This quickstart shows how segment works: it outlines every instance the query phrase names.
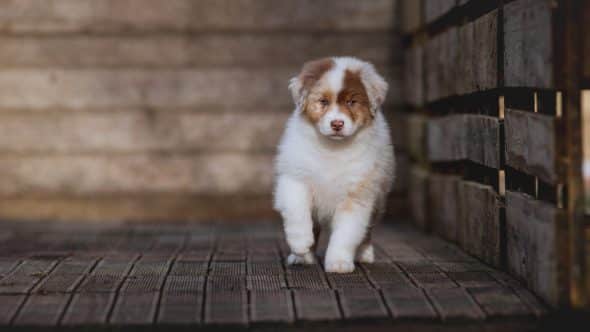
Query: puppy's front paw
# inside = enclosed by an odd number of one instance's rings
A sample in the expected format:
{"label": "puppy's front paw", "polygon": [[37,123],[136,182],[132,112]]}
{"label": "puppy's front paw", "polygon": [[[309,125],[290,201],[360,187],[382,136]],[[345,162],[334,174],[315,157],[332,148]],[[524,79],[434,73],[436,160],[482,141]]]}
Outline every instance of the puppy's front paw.
{"label": "puppy's front paw", "polygon": [[325,271],[329,273],[350,273],[354,271],[355,267],[354,262],[352,261],[339,259],[335,260],[330,260],[326,259],[325,264]]}
{"label": "puppy's front paw", "polygon": [[315,258],[312,252],[308,252],[306,253],[301,255],[293,253],[290,254],[287,258],[287,264],[289,265],[304,264],[314,264],[315,262]]}

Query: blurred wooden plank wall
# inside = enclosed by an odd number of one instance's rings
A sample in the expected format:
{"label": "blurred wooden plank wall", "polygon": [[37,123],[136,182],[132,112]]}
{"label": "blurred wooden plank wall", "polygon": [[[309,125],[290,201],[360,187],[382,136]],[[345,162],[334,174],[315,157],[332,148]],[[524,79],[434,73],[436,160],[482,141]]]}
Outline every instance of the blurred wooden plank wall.
{"label": "blurred wooden plank wall", "polygon": [[[293,106],[286,85],[305,60],[332,55],[354,55],[373,62],[387,77],[391,87],[385,112],[392,113],[400,106],[401,57],[395,0],[358,1],[354,0],[291,1],[257,0],[20,0],[3,2],[0,8],[0,219],[130,220],[244,219],[273,217],[270,198],[273,175],[272,157],[285,121]],[[400,142],[399,169],[403,175],[406,163],[401,123],[394,122],[396,138]],[[400,175],[395,196],[404,198],[406,176]],[[406,205],[392,200],[399,209]]]}
{"label": "blurred wooden plank wall", "polygon": [[408,118],[410,157],[410,204],[414,221],[419,226],[457,243],[473,255],[518,277],[540,296],[553,305],[567,304],[576,296],[575,281],[579,260],[573,259],[570,250],[578,240],[571,230],[572,210],[570,202],[573,182],[580,181],[580,177],[566,170],[576,167],[575,156],[569,137],[578,132],[563,120],[580,113],[576,105],[565,105],[564,94],[578,87],[566,84],[564,71],[567,56],[562,50],[566,33],[563,20],[581,23],[565,8],[576,1],[525,0],[503,1],[408,0],[402,2],[404,42],[404,95]]}

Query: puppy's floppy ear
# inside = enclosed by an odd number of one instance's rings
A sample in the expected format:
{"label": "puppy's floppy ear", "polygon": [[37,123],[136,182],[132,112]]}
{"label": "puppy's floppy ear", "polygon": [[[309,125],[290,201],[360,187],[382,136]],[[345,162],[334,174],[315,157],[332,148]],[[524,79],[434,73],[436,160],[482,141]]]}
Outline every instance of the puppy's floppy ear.
{"label": "puppy's floppy ear", "polygon": [[307,62],[303,66],[299,75],[291,79],[289,85],[289,89],[292,95],[294,101],[297,106],[301,106],[309,91],[322,76],[324,73],[332,68],[334,64],[334,60],[331,58],[324,58]]}
{"label": "puppy's floppy ear", "polygon": [[378,74],[373,65],[366,63],[363,67],[361,73],[362,80],[368,95],[371,106],[371,110],[372,114],[375,114],[377,110],[381,107],[386,97],[388,89],[388,84],[381,75]]}

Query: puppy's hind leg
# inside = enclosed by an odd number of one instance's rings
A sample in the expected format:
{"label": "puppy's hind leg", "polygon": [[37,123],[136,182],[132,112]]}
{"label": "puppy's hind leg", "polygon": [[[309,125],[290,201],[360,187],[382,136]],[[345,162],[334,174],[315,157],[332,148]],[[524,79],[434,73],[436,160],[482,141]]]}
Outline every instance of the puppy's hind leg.
{"label": "puppy's hind leg", "polygon": [[313,264],[315,261],[314,253],[310,250],[314,244],[313,223],[311,213],[311,196],[307,187],[301,182],[288,176],[283,175],[278,178],[275,196],[275,207],[281,214],[283,218],[285,234],[286,240],[291,252],[287,259],[287,264]]}
{"label": "puppy's hind leg", "polygon": [[357,253],[357,261],[361,263],[374,263],[375,257],[374,251],[374,247],[371,241],[370,234],[369,232],[359,247]]}

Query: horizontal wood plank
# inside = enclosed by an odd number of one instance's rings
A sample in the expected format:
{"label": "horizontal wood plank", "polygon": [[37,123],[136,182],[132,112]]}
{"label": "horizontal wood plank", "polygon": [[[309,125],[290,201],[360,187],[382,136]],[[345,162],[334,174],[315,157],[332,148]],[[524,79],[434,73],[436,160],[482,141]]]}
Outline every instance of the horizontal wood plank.
{"label": "horizontal wood plank", "polygon": [[[423,68],[424,64],[423,57],[423,46],[415,46],[405,50],[404,57],[404,81],[405,79],[404,88],[404,100],[409,104],[415,107],[423,106],[424,101],[424,88],[423,75],[424,77]],[[405,2],[418,3],[415,1],[407,1]]]}
{"label": "horizontal wood plank", "polygon": [[229,152],[274,152],[289,114],[285,112],[247,112],[243,113],[225,112],[179,112],[143,110],[130,110],[118,112],[97,112],[19,113],[0,114],[0,153],[11,154],[15,153],[34,154],[62,153],[67,154],[82,153],[86,154],[154,152],[175,152],[179,153],[224,151]]}
{"label": "horizontal wood plank", "polygon": [[291,292],[285,289],[280,290],[270,291],[252,291],[250,294],[251,298],[250,317],[252,322],[256,323],[283,322],[293,322],[295,318],[295,314]]}
{"label": "horizontal wood plank", "polygon": [[128,292],[119,294],[111,315],[109,321],[110,324],[127,326],[128,325],[134,325],[151,324],[154,322],[159,296],[159,292],[149,292]]}
{"label": "horizontal wood plank", "polygon": [[420,26],[422,22],[422,1],[406,0],[401,0],[400,3],[402,13],[401,18],[402,31],[406,33],[411,32],[417,30]]}
{"label": "horizontal wood plank", "polygon": [[208,33],[191,35],[158,33],[135,35],[73,35],[41,36],[0,36],[0,63],[7,67],[64,67],[68,68],[85,67],[199,67],[212,66],[255,67],[292,65],[299,66],[310,59],[345,54],[358,57],[379,65],[389,64],[393,55],[391,53],[392,47],[397,41],[396,36],[388,32],[351,32],[345,33],[331,32],[314,35],[295,33],[290,34],[228,33]]}
{"label": "horizontal wood plank", "polygon": [[17,326],[56,326],[69,301],[71,294],[34,294],[29,297],[21,309],[13,324]]}
{"label": "horizontal wood plank", "polygon": [[555,118],[549,116],[531,112],[507,109],[505,113],[505,131],[506,153],[506,163],[510,166],[516,169],[531,175],[537,176],[544,181],[550,183],[556,183],[558,179],[555,165],[556,161],[556,127]]}
{"label": "horizontal wood plank", "polygon": [[464,288],[447,288],[445,289],[432,289],[427,292],[434,305],[440,314],[442,319],[446,320],[451,319],[476,319],[485,317],[485,315],[481,309],[471,296],[467,292]]}
{"label": "horizontal wood plank", "polygon": [[518,0],[505,4],[504,9],[504,42],[505,46],[504,67],[504,82],[507,87],[520,87],[553,88],[555,84],[553,74],[554,56],[552,52],[553,47],[552,30],[552,2],[548,0]]}
{"label": "horizontal wood plank", "polygon": [[74,295],[68,308],[61,322],[62,325],[67,326],[92,325],[105,324],[109,313],[110,313],[116,294],[114,293],[80,293]]}
{"label": "horizontal wood plank", "polygon": [[193,325],[201,323],[201,320],[203,308],[203,299],[204,293],[200,292],[171,292],[169,291],[162,294],[161,302],[159,308],[159,312],[157,322],[161,324],[172,324]]}
{"label": "horizontal wood plank", "polygon": [[[281,30],[293,31],[374,30],[391,30],[395,25],[394,2],[386,0],[376,0],[360,4],[353,0],[316,2],[307,0],[299,3],[288,3],[278,6],[271,0],[256,1],[250,0],[202,0],[197,2],[190,0],[176,0],[165,4],[156,0],[109,0],[98,2],[90,0],[60,0],[49,3],[38,0],[24,0],[8,3],[3,9],[4,14],[0,21],[1,31],[25,33],[86,32],[112,32],[181,31],[204,31],[217,30],[221,31],[252,30],[258,31]],[[326,21],[324,13],[331,12],[332,19]],[[357,14],[353,18],[349,15],[352,10]]]}
{"label": "horizontal wood plank", "polygon": [[439,18],[447,13],[456,6],[457,0],[424,0],[424,15],[426,23],[430,23]]}
{"label": "horizontal wood plank", "polygon": [[427,136],[428,153],[429,159],[434,162],[447,162],[465,160],[469,160],[485,166],[496,168],[500,168],[500,123],[497,118],[489,116],[465,114],[459,115],[451,115],[439,118],[429,119]]}
{"label": "horizontal wood plank", "polygon": [[[220,218],[234,221],[257,218],[268,219],[277,218],[276,214],[272,208],[272,199],[270,195],[224,195],[222,200],[219,196],[196,195],[175,193],[160,193],[158,194],[129,194],[87,195],[83,196],[70,194],[60,195],[55,194],[39,195],[32,195],[28,197],[3,196],[0,200],[0,216],[6,220],[48,220],[102,222],[115,222],[122,219],[135,222],[150,220],[167,221],[190,220],[199,221]],[[206,257],[209,253],[201,253],[202,258]],[[233,209],[226,209],[229,204]]]}
{"label": "horizontal wood plank", "polygon": [[272,174],[272,154],[259,154],[222,153],[214,154],[164,156],[158,155],[84,156],[40,156],[0,158],[0,194],[61,193],[90,194],[113,193],[150,193],[180,192],[188,194],[206,194],[212,196],[218,194],[229,194],[239,192],[245,194],[261,194],[270,192],[272,177],[267,174]]}
{"label": "horizontal wood plank", "polygon": [[464,249],[469,253],[476,256],[488,264],[495,266],[499,266],[501,261],[501,250],[502,236],[500,224],[500,210],[502,206],[498,195],[491,186],[481,184],[467,181],[460,181],[458,189],[461,215],[460,219],[459,236],[459,242]]}
{"label": "horizontal wood plank", "polygon": [[460,205],[458,187],[461,177],[454,175],[447,175],[432,173],[429,178],[429,195],[430,209],[437,212],[432,215],[432,225],[433,231],[440,235],[444,238],[451,241],[456,241],[458,237],[459,227],[459,219],[460,215],[459,208]]}
{"label": "horizontal wood plank", "polygon": [[548,302],[554,304],[558,302],[561,287],[559,283],[559,254],[557,250],[558,240],[557,226],[559,217],[565,212],[550,204],[539,201],[526,194],[509,191],[506,194],[507,251],[508,255],[508,266],[510,271],[525,281],[527,286],[543,297]]}
{"label": "horizontal wood plank", "polygon": [[409,190],[409,200],[413,221],[422,229],[427,231],[430,227],[427,213],[428,189],[428,179],[429,173],[424,169],[418,166],[413,166],[410,171]]}
{"label": "horizontal wood plank", "polygon": [[341,317],[336,296],[333,290],[304,290],[298,289],[294,291],[294,298],[297,316],[298,320],[308,321],[319,320],[336,320]]}
{"label": "horizontal wood plank", "polygon": [[424,318],[429,319],[433,319],[437,317],[436,311],[434,310],[422,289],[410,287],[400,287],[396,288],[387,288],[382,290],[383,295],[386,302],[391,311],[394,318],[399,319]]}

